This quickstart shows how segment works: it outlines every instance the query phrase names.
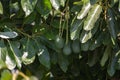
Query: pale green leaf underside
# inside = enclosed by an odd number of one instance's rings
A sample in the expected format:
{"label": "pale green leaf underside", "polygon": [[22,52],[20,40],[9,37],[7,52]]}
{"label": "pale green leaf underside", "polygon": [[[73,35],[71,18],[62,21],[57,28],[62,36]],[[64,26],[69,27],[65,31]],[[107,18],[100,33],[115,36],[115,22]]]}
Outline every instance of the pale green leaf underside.
{"label": "pale green leaf underside", "polygon": [[17,33],[13,31],[14,32],[10,31],[12,32],[0,32],[0,37],[5,39],[14,38],[18,36],[18,34]]}

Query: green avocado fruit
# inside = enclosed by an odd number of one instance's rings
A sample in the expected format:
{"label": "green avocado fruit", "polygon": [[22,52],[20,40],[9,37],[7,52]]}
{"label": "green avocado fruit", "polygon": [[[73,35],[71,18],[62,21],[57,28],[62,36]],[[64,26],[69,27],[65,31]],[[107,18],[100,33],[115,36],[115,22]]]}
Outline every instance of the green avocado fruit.
{"label": "green avocado fruit", "polygon": [[73,40],[72,45],[72,47],[73,53],[77,53],[75,54],[80,53],[80,44],[79,40]]}
{"label": "green avocado fruit", "polygon": [[64,55],[70,55],[72,52],[70,43],[68,43],[64,45],[63,52]]}
{"label": "green avocado fruit", "polygon": [[55,44],[58,49],[60,49],[64,47],[64,42],[63,38],[57,35],[55,40]]}

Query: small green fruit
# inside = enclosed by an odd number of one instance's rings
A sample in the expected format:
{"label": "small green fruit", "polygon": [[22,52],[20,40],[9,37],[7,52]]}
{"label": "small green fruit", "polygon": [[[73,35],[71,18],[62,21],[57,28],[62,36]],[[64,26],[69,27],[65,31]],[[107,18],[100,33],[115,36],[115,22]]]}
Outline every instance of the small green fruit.
{"label": "small green fruit", "polygon": [[64,42],[63,38],[57,35],[55,41],[55,43],[56,47],[60,49],[64,47]]}
{"label": "small green fruit", "polygon": [[80,53],[80,45],[79,40],[74,40],[72,44],[72,49],[74,53]]}
{"label": "small green fruit", "polygon": [[65,55],[70,55],[72,52],[70,45],[70,43],[67,44],[66,43],[63,49],[64,56]]}

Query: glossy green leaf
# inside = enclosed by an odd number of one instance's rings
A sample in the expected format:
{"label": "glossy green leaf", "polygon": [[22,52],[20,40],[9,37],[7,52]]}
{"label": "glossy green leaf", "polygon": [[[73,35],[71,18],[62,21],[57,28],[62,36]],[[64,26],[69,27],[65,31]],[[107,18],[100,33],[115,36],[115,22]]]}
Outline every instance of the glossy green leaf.
{"label": "glossy green leaf", "polygon": [[[36,52],[37,52],[36,48],[34,48],[35,43],[34,40],[27,38],[23,38],[22,40],[21,38],[22,47],[23,51],[22,60],[24,64],[28,64],[32,63],[35,59]],[[31,47],[31,45],[32,45],[32,46]]]}
{"label": "glossy green leaf", "polygon": [[87,2],[84,6],[83,4],[82,10],[78,13],[77,19],[82,19],[86,16],[89,11],[91,7],[91,5],[89,1],[88,4]]}
{"label": "glossy green leaf", "polygon": [[115,65],[116,67],[117,57],[115,57],[113,58],[112,59],[108,66],[107,71],[110,76],[113,76],[114,75],[116,70],[114,69],[116,68]]}
{"label": "glossy green leaf", "polygon": [[57,10],[60,8],[60,4],[59,0],[50,0],[53,7]]}
{"label": "glossy green leaf", "polygon": [[6,59],[5,62],[8,69],[13,70],[16,66],[16,61],[14,56],[9,47],[7,48],[9,53],[6,55]]}
{"label": "glossy green leaf", "polygon": [[3,7],[1,1],[0,2],[0,14],[3,14]]}
{"label": "glossy green leaf", "polygon": [[83,26],[84,30],[88,31],[92,29],[94,28],[92,27],[96,27],[94,25],[95,23],[98,19],[102,11],[102,6],[101,6],[97,4],[95,4],[89,12],[87,17],[84,23],[84,28]]}
{"label": "glossy green leaf", "polygon": [[75,40],[75,39],[79,38],[80,31],[82,28],[81,24],[82,25],[83,24],[83,20],[76,20],[72,23],[74,24],[71,24],[70,32],[70,36],[71,40]]}
{"label": "glossy green leaf", "polygon": [[33,22],[35,20],[36,16],[36,12],[32,12],[31,14],[27,16],[24,20],[24,24],[29,24]]}
{"label": "glossy green leaf", "polygon": [[[21,60],[22,54],[20,50],[19,49],[19,43],[17,42],[9,42],[10,48],[11,51],[14,56],[17,67],[20,68],[22,67],[21,62],[22,64]],[[17,46],[17,44],[18,44],[18,45]]]}
{"label": "glossy green leaf", "polygon": [[91,39],[92,35],[91,31],[87,31],[83,30],[80,36],[80,39],[81,43],[85,43],[86,42],[90,39]]}
{"label": "glossy green leaf", "polygon": [[49,14],[51,10],[52,9],[51,4],[49,0],[38,0],[36,7],[37,10],[41,15],[45,16]]}
{"label": "glossy green leaf", "polygon": [[1,72],[1,76],[0,80],[12,80],[12,75],[9,70],[3,70],[2,74]]}
{"label": "glossy green leaf", "polygon": [[46,47],[45,46],[40,44],[39,47],[39,53],[37,54],[39,59],[40,63],[46,67],[46,68],[50,69],[50,56],[48,51]]}
{"label": "glossy green leaf", "polygon": [[107,18],[108,28],[110,33],[113,39],[116,40],[117,35],[115,29],[115,17],[112,10],[110,9],[107,10],[108,20]]}
{"label": "glossy green leaf", "polygon": [[62,5],[64,8],[66,0],[50,0],[50,1],[52,5],[54,9],[55,7],[55,10],[59,10],[60,6]]}
{"label": "glossy green leaf", "polygon": [[58,63],[61,69],[65,72],[68,70],[68,66],[69,64],[68,60],[63,54],[59,53],[58,56]]}
{"label": "glossy green leaf", "polygon": [[100,63],[102,67],[103,67],[108,59],[111,52],[111,46],[107,46],[107,49],[106,47],[104,54],[103,52],[103,56]]}
{"label": "glossy green leaf", "polygon": [[30,15],[34,10],[35,6],[36,6],[37,0],[21,0],[21,5],[24,11],[26,16]]}
{"label": "glossy green leaf", "polygon": [[10,31],[12,32],[0,32],[0,37],[4,39],[14,38],[18,36],[18,34],[17,33],[13,31],[14,32]]}

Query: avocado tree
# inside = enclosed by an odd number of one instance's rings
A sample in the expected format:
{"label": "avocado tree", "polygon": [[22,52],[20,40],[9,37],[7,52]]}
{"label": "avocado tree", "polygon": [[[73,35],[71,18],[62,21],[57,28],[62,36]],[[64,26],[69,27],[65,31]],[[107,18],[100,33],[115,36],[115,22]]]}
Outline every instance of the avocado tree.
{"label": "avocado tree", "polygon": [[120,39],[120,0],[0,0],[0,80],[116,80],[120,79]]}

